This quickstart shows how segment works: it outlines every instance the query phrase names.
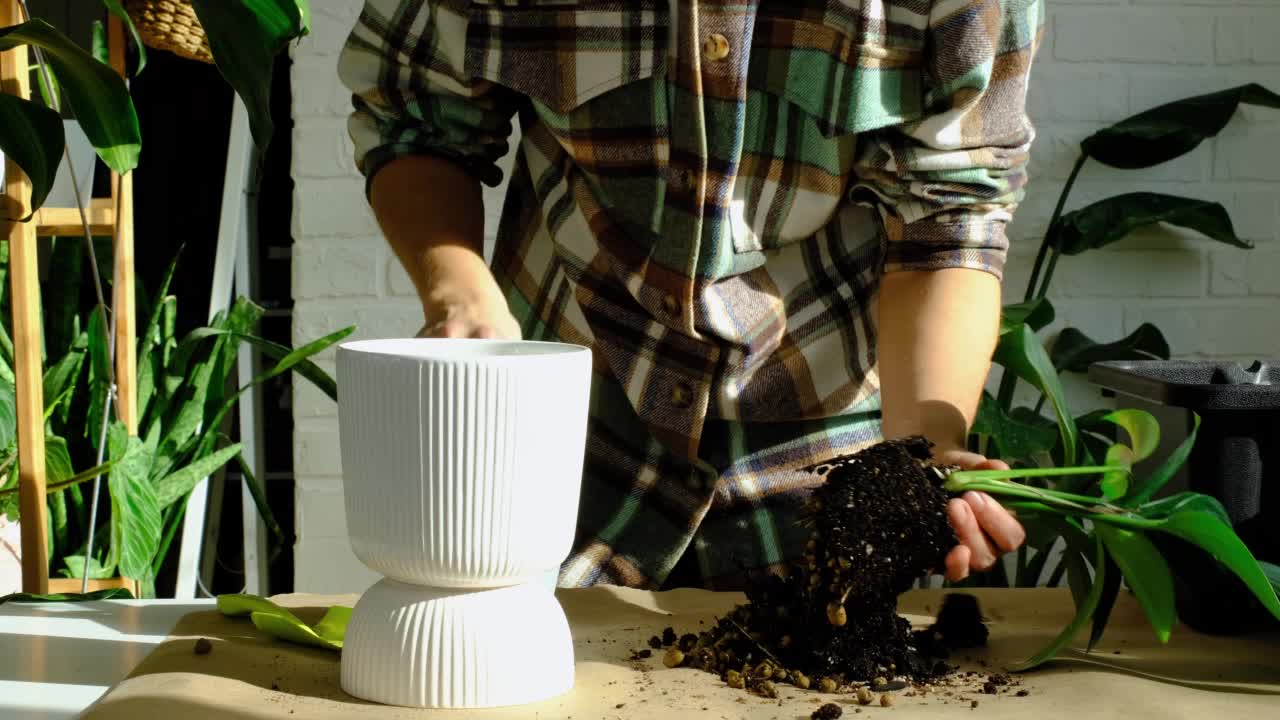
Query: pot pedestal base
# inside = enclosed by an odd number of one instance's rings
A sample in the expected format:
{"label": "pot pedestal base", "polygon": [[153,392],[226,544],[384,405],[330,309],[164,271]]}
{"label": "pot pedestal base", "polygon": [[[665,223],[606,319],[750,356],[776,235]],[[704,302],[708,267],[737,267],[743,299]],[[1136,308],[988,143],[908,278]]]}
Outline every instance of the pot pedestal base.
{"label": "pot pedestal base", "polygon": [[574,652],[568,622],[551,586],[542,580],[502,588],[469,590],[415,586],[384,578],[368,590],[355,605],[345,636],[341,665],[341,689],[355,697],[380,704],[428,708],[477,708],[525,704],[551,698],[569,691],[574,683]]}

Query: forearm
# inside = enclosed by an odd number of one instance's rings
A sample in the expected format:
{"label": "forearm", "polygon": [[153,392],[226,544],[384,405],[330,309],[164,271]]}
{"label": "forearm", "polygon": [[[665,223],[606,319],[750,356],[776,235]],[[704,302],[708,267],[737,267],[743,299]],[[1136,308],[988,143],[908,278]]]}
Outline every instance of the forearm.
{"label": "forearm", "polygon": [[370,203],[381,230],[415,286],[429,320],[433,309],[458,295],[495,293],[493,277],[483,259],[483,201],[479,182],[453,163],[435,156],[405,156],[389,163],[375,175],[370,188]]}
{"label": "forearm", "polygon": [[921,433],[943,449],[963,448],[983,390],[998,334],[1000,306],[1000,281],[992,274],[976,270],[959,268],[934,271],[895,272],[884,275],[878,306],[878,358],[884,433],[887,438]]}

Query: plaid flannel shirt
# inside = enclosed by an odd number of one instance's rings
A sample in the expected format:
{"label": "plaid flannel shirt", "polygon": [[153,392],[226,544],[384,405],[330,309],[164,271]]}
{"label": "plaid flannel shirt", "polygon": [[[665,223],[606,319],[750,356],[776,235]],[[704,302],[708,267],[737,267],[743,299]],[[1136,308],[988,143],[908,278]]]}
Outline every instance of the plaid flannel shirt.
{"label": "plaid flannel shirt", "polygon": [[612,583],[658,588],[689,547],[709,588],[739,586],[743,571],[774,568],[800,553],[804,537],[794,523],[796,506],[816,480],[801,468],[880,439],[874,302],[883,272],[963,267],[1000,275],[1008,246],[1004,229],[1023,191],[1032,128],[1024,111],[1028,72],[1043,30],[1043,0],[367,0],[339,61],[339,74],[354,96],[350,125],[359,170],[369,178],[395,157],[422,152],[448,158],[495,186],[516,118],[522,130],[491,265],[525,337],[583,344],[595,349],[592,413],[577,539],[559,579],[564,586]]}

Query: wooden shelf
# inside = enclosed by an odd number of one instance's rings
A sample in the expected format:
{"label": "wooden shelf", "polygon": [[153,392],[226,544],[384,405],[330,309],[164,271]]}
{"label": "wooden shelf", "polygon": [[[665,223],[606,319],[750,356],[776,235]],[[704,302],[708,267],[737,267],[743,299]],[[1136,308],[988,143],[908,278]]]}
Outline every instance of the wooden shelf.
{"label": "wooden shelf", "polygon": [[[68,236],[83,236],[83,226],[80,209],[72,207],[45,207],[37,211],[32,221],[36,224],[36,233],[38,237]],[[95,236],[108,237],[113,236],[116,217],[115,209],[111,198],[96,198],[91,200],[87,213],[91,234]]]}

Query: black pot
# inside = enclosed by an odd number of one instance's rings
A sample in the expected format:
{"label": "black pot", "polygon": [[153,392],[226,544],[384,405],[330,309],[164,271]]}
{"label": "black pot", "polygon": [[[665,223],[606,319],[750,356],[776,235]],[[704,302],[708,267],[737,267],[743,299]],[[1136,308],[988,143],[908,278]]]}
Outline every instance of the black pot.
{"label": "black pot", "polygon": [[[1097,362],[1089,369],[1089,379],[1101,388],[1161,405],[1186,409],[1201,416],[1201,427],[1188,463],[1190,490],[1217,498],[1224,506],[1236,532],[1257,559],[1280,565],[1280,369],[1259,361],[1246,368],[1237,363],[1182,361]],[[1263,608],[1239,580],[1206,553],[1176,538],[1162,535],[1155,542],[1167,553],[1175,578],[1180,620],[1199,631],[1216,634],[1232,634],[1280,628],[1280,623]]]}

